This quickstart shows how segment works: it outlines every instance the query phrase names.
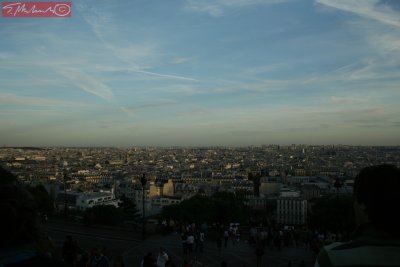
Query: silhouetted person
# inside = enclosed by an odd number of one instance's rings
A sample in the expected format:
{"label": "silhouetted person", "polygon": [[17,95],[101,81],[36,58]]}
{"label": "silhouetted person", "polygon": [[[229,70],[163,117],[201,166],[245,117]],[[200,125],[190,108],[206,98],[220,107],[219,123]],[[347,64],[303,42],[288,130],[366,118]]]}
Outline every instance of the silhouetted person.
{"label": "silhouetted person", "polygon": [[2,227],[0,227],[0,266],[7,267],[44,266],[42,267],[55,266],[64,266],[63,262],[51,258],[51,252],[52,246],[42,227],[40,218],[35,200],[29,192],[17,183],[16,177],[4,169],[0,168],[0,214]]}
{"label": "silhouetted person", "polygon": [[354,208],[356,220],[358,226],[351,241],[345,243],[337,242],[323,248],[318,256],[315,266],[325,267],[332,266],[400,266],[400,218],[399,213],[400,193],[400,169],[392,165],[384,165],[374,166],[363,168],[354,181]]}
{"label": "silhouetted person", "polygon": [[156,261],[154,257],[153,256],[152,252],[149,252],[146,254],[147,255],[143,257],[142,264],[141,266],[144,267],[155,267],[156,265]]}
{"label": "silhouetted person", "polygon": [[108,258],[104,255],[103,254],[100,249],[96,248],[92,251],[92,254],[90,258],[89,259],[87,266],[90,267],[108,267],[110,266]]}
{"label": "silhouetted person", "polygon": [[255,250],[256,257],[256,261],[257,267],[261,267],[262,265],[262,258],[264,254],[264,249],[262,245],[261,241],[258,240],[256,246],[256,252]]}
{"label": "silhouetted person", "polygon": [[78,249],[76,244],[72,238],[71,236],[67,236],[62,248],[62,256],[64,261],[67,266],[74,266],[76,262],[77,258]]}
{"label": "silhouetted person", "polygon": [[160,249],[157,259],[157,266],[160,267],[165,267],[166,263],[169,259],[168,255],[163,247],[160,247]]}
{"label": "silhouetted person", "polygon": [[125,267],[125,264],[122,256],[121,255],[117,255],[119,256],[114,257],[112,266],[115,267]]}

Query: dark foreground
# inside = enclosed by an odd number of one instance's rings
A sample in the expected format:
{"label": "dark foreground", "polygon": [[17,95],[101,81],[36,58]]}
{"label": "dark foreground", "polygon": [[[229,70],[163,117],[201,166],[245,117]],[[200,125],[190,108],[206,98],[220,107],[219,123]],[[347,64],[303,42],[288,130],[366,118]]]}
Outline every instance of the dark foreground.
{"label": "dark foreground", "polygon": [[[58,222],[50,222],[46,224],[48,232],[55,245],[57,254],[60,255],[62,246],[66,236],[71,235],[81,248],[89,253],[94,248],[105,248],[105,253],[111,260],[116,256],[121,255],[125,262],[125,266],[139,267],[142,257],[150,251],[156,257],[161,246],[165,248],[169,256],[177,267],[181,267],[185,257],[183,254],[180,236],[177,232],[166,235],[153,235],[146,238],[146,240],[141,241],[141,231],[130,231],[116,228],[100,227],[88,227],[83,225]],[[255,247],[248,244],[246,240],[242,240],[238,243],[234,245],[232,240],[229,241],[227,248],[222,247],[221,251],[219,252],[215,241],[206,239],[203,252],[193,252],[186,257],[190,261],[197,257],[202,266],[219,267],[222,261],[226,261],[228,267],[256,267],[256,260]],[[303,260],[306,266],[313,266],[314,262],[314,257],[312,253],[303,246],[291,246],[282,248],[281,250],[266,248],[262,261],[262,266],[274,267],[287,266],[289,261],[291,261],[291,266],[299,266]]]}

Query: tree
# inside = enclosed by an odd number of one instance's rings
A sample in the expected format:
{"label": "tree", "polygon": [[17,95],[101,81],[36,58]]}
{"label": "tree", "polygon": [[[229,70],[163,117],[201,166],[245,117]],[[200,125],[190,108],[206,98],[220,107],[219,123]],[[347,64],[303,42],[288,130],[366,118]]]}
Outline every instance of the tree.
{"label": "tree", "polygon": [[244,203],[244,199],[238,197],[234,194],[229,192],[218,192],[211,197],[214,204],[214,211],[215,213],[213,217],[215,222],[225,223],[234,222],[243,222],[247,220],[249,215],[249,208]]}
{"label": "tree", "polygon": [[253,175],[252,173],[248,173],[248,180],[252,181],[253,183],[254,196],[259,197],[259,189],[261,185],[260,179],[261,181],[261,176],[259,174]]}
{"label": "tree", "polygon": [[41,185],[37,185],[34,187],[27,187],[28,191],[31,193],[34,198],[37,205],[40,213],[49,215],[53,213],[54,209],[54,201],[48,193],[44,186],[40,184]]}
{"label": "tree", "polygon": [[164,207],[161,214],[164,218],[176,220],[182,222],[193,222],[200,223],[205,221],[208,222],[226,223],[233,222],[244,222],[248,217],[249,211],[248,207],[244,204],[243,198],[239,198],[232,193],[226,192],[219,192],[210,197],[197,195],[176,205]]}
{"label": "tree", "polygon": [[93,224],[114,225],[117,225],[123,221],[123,211],[111,205],[99,205],[93,207],[86,210],[84,214],[84,222],[90,225]]}
{"label": "tree", "polygon": [[351,196],[344,196],[336,197],[330,196],[326,196],[314,200],[314,203],[312,203],[312,209],[309,218],[310,225],[315,228],[319,228],[334,231],[341,231],[350,232],[354,229],[355,225],[355,220],[353,208],[353,201]]}
{"label": "tree", "polygon": [[0,165],[0,185],[6,185],[15,184],[17,181],[17,177],[16,179],[15,175],[10,172],[6,170],[2,167]]}
{"label": "tree", "polygon": [[124,195],[123,194],[120,198],[121,202],[119,208],[122,211],[124,220],[135,221],[139,219],[140,217],[139,211],[136,206],[136,205],[132,200],[128,198]]}

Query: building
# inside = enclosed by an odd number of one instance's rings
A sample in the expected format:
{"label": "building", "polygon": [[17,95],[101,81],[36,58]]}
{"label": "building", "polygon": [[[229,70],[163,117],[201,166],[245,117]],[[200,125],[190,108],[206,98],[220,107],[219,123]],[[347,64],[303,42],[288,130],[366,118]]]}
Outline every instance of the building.
{"label": "building", "polygon": [[76,204],[76,208],[80,210],[85,210],[92,207],[100,205],[111,205],[117,207],[119,206],[119,200],[115,198],[115,196],[113,192],[84,192],[86,193],[82,193],[78,196]]}
{"label": "building", "polygon": [[181,198],[173,197],[154,197],[156,198],[151,198],[151,209],[149,215],[157,214],[160,213],[163,207],[171,205],[178,204],[181,202]]}
{"label": "building", "polygon": [[280,197],[277,201],[277,223],[289,225],[294,225],[305,224],[307,221],[307,200],[303,199],[299,197]]}
{"label": "building", "polygon": [[265,210],[267,206],[267,199],[266,197],[262,197],[252,196],[247,198],[248,204],[248,205],[251,209],[258,210]]}
{"label": "building", "polygon": [[112,205],[118,208],[119,204],[119,200],[115,198],[114,192],[105,191],[97,192],[85,192],[61,191],[56,198],[56,207],[61,210],[63,210],[66,204],[68,209],[72,209],[85,210],[92,207],[100,205]]}
{"label": "building", "polygon": [[269,195],[278,195],[281,189],[282,185],[282,181],[281,177],[262,177],[260,181],[260,194],[268,196]]}

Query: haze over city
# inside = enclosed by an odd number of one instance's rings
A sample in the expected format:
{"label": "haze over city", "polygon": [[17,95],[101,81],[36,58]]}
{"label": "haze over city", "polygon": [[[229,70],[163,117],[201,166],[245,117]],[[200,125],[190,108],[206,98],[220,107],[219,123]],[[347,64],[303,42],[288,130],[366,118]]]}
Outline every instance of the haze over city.
{"label": "haze over city", "polygon": [[235,146],[269,144],[292,144],[400,145],[400,2],[368,0],[361,1],[335,0],[298,1],[294,0],[241,0],[119,1],[73,1],[72,17],[48,19],[32,18],[0,18],[0,146],[201,146],[216,145]]}

